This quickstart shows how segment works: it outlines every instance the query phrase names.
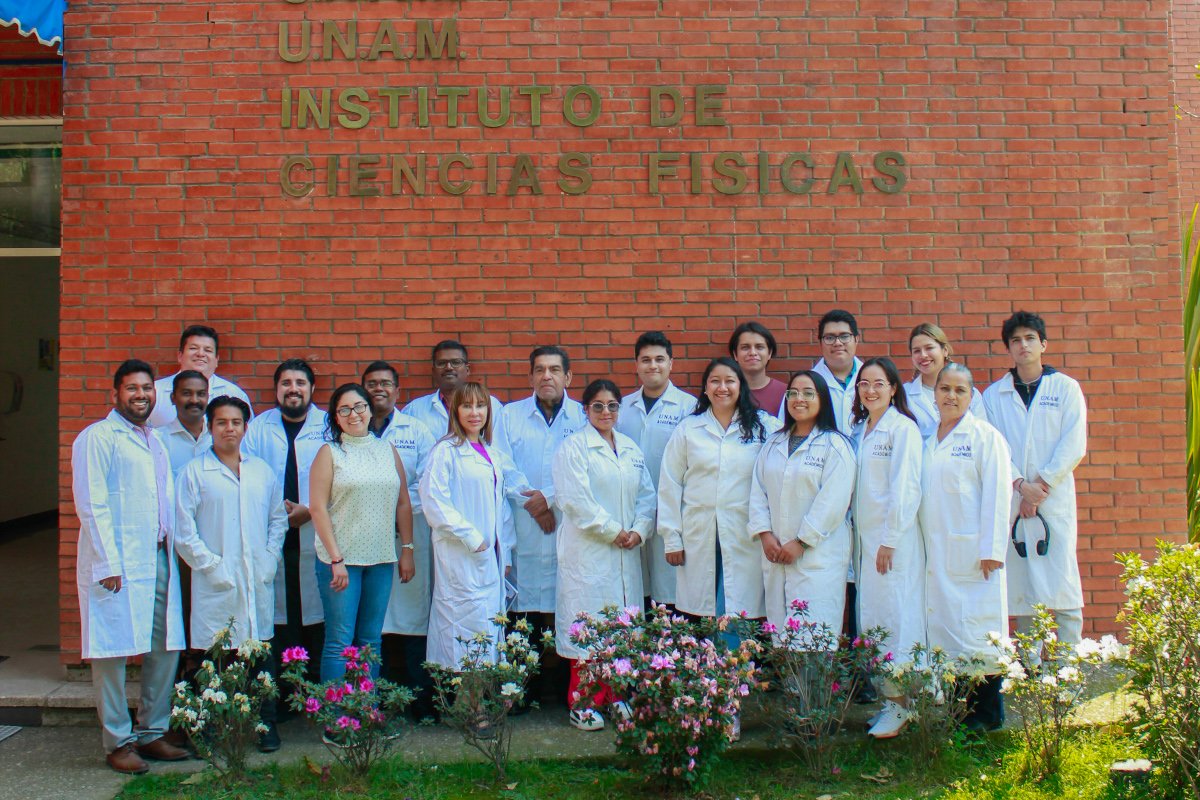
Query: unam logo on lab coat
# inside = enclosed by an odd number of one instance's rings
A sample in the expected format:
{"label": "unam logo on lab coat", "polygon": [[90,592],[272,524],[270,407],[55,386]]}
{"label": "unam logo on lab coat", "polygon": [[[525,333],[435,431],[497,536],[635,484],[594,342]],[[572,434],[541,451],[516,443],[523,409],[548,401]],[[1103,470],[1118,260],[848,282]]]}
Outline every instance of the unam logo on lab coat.
{"label": "unam logo on lab coat", "polygon": [[972,448],[970,444],[953,445],[950,456],[953,458],[959,458],[973,460]]}

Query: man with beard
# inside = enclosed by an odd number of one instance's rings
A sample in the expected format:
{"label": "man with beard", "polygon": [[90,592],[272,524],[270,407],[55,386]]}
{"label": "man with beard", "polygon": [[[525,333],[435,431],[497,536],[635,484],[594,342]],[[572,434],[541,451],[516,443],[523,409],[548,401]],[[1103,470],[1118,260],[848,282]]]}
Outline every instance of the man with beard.
{"label": "man with beard", "polygon": [[[173,483],[168,456],[160,435],[146,424],[156,399],[152,367],[142,360],[123,361],[114,374],[112,397],[113,409],[106,418],[89,426],[76,438],[72,449],[73,495],[80,526],[77,562],[77,586],[80,610],[82,657],[90,660],[108,765],[117,772],[139,774],[149,770],[144,758],[171,761],[187,758],[187,752],[163,740],[169,724],[173,680],[184,639],[178,580],[173,551]],[[140,697],[136,728],[131,725],[125,691],[126,658],[143,655]]]}
{"label": "man with beard", "polygon": [[[203,325],[193,325],[186,328],[181,335],[177,360],[181,370],[194,370],[199,372],[207,379],[209,399],[224,396],[235,396],[250,405],[249,396],[236,384],[216,374],[218,363],[218,334],[213,328]],[[175,406],[165,400],[172,390],[176,374],[158,379],[155,384],[156,395],[164,400],[153,407],[150,418],[150,425],[157,428],[168,424],[177,412]]]}
{"label": "man with beard", "polygon": [[423,422],[395,409],[399,394],[397,372],[388,362],[376,361],[365,367],[361,382],[369,395],[372,417],[368,427],[372,434],[389,442],[396,450],[404,467],[413,513],[413,543],[405,546],[397,540],[397,561],[403,548],[412,548],[416,570],[414,578],[406,583],[401,581],[397,570],[393,570],[393,579],[389,603],[383,626],[383,669],[387,676],[408,686],[416,696],[411,712],[419,720],[434,715],[431,679],[424,667],[432,592],[432,551],[429,528],[421,511],[421,502],[418,490],[426,459],[436,440]]}
{"label": "man with beard", "polygon": [[205,415],[208,402],[209,381],[203,374],[195,370],[188,369],[178,372],[171,383],[170,401],[176,412],[175,418],[159,429],[168,451],[173,476],[177,479],[183,467],[191,460],[207,451],[212,445],[212,439],[207,427]]}
{"label": "man with beard", "polygon": [[303,359],[291,358],[281,363],[273,373],[277,406],[251,420],[242,444],[243,453],[263,459],[270,465],[282,491],[288,522],[280,565],[274,580],[274,651],[276,659],[285,648],[301,645],[310,653],[314,679],[324,638],[324,615],[315,575],[315,534],[308,508],[309,470],[317,453],[326,440],[324,410],[312,404],[315,377],[312,368]]}
{"label": "man with beard", "polygon": [[[424,424],[434,436],[435,441],[448,433],[449,422],[447,408],[449,400],[455,389],[470,379],[471,371],[467,348],[456,340],[448,339],[435,344],[432,353],[432,374],[436,389],[433,393],[414,399],[402,409],[402,413],[415,418]],[[493,442],[503,443],[501,403],[496,397],[491,396],[491,417],[493,425]]]}

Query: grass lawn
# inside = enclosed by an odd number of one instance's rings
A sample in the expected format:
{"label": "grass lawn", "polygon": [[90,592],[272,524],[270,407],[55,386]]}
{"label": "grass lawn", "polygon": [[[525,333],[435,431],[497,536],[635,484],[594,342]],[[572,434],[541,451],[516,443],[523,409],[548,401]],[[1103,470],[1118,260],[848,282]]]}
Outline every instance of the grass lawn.
{"label": "grass lawn", "polygon": [[[811,778],[795,755],[783,750],[735,749],[718,765],[708,789],[689,796],[725,800],[815,800],[826,797],[836,800],[900,800],[904,798],[944,798],[948,800],[1145,800],[1152,795],[1110,788],[1107,768],[1114,761],[1134,755],[1134,746],[1119,735],[1083,730],[1069,741],[1062,773],[1040,785],[1023,785],[1018,779],[1022,754],[1018,741],[1009,733],[947,753],[932,769],[918,766],[906,752],[902,742],[845,744],[839,751],[840,773],[821,780]],[[231,799],[285,798],[292,800],[347,798],[434,800],[465,798],[503,798],[507,800],[648,799],[664,796],[631,764],[614,757],[566,760],[529,760],[511,762],[507,784],[494,784],[489,766],[478,763],[411,765],[398,759],[378,767],[363,785],[352,785],[336,766],[331,771],[309,761],[257,770],[251,784],[228,788],[203,776],[160,775],[137,778],[128,784],[117,800],[155,800],[159,798]]]}

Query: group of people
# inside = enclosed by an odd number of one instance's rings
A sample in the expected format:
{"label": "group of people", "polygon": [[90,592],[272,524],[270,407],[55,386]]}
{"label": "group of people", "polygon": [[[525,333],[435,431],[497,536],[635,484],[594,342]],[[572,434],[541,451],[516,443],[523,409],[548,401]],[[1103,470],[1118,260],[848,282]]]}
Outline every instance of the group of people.
{"label": "group of people", "polygon": [[[816,326],[822,358],[784,383],[769,374],[778,343],[765,326],[748,321],[732,331],[728,352],[705,367],[695,396],[673,385],[673,345],[661,331],[642,334],[633,346],[639,388],[625,396],[609,378],[589,382],[578,402],[567,394],[573,378],[569,354],[559,346],[538,346],[529,357],[530,396],[504,405],[471,377],[467,346],[449,339],[432,348],[434,391],[400,408],[396,368],[380,360],[365,366],[360,381],[335,388],[325,411],[312,402],[317,376],[306,361],[288,358],[274,372],[275,407],[254,417],[245,391],[217,375],[219,334],[196,325],[181,334],[178,373],[155,381],[151,365],[130,359],[115,371],[110,415],[81,432],[73,447],[74,499],[81,523],[78,580],[84,658],[91,659],[108,764],[119,771],[145,772],[145,759],[182,759],[186,752],[165,739],[180,650],[207,648],[232,618],[233,646],[250,637],[319,654],[320,679],[340,678],[345,646],[366,645],[402,666],[410,684],[428,698],[426,661],[456,669],[472,636],[503,637],[493,618],[504,612],[556,630],[556,651],[571,667],[564,681],[572,725],[587,731],[605,727],[599,704],[580,696],[579,666],[588,656],[566,630],[579,614],[654,601],[695,617],[738,614],[784,628],[794,600],[806,600],[809,618],[838,630],[888,629],[886,648],[902,659],[916,643],[995,661],[986,635],[1030,620],[1035,602],[1054,609],[1064,641],[1083,635],[1073,471],[1085,453],[1087,416],[1078,383],[1042,362],[1048,339],[1042,318],[1019,311],[1004,323],[1000,338],[1014,366],[981,394],[937,325],[919,324],[908,337],[915,377],[906,384],[889,357],[857,358],[861,334],[852,313],[833,309]],[[908,697],[883,680],[884,704],[868,732],[879,739],[897,735],[908,721]],[[975,690],[968,725],[989,730],[1003,723],[999,677]],[[135,727],[123,696],[125,658],[143,654],[142,693]],[[266,704],[261,750],[279,749],[275,708]]]}

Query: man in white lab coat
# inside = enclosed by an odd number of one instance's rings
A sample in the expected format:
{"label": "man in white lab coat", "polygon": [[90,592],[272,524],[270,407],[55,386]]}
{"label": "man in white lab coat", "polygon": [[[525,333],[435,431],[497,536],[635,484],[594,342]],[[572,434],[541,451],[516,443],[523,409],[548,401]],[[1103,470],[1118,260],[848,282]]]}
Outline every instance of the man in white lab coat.
{"label": "man in white lab coat", "polygon": [[[120,364],[113,378],[112,412],[80,433],[72,447],[73,498],[80,525],[77,561],[77,586],[80,610],[82,657],[90,660],[108,765],[117,772],[139,774],[149,770],[144,758],[173,761],[187,758],[187,752],[163,740],[169,724],[173,683],[179,652],[185,646],[177,572],[173,552],[173,483],[167,451],[158,434],[146,424],[155,401],[153,370],[147,362],[131,359]],[[126,658],[143,655],[141,689],[136,728],[131,725],[125,693]]]}
{"label": "man in white lab coat", "polygon": [[208,394],[209,383],[206,377],[197,371],[188,369],[177,373],[171,385],[169,399],[176,412],[175,417],[165,425],[158,429],[167,448],[173,476],[176,480],[185,465],[194,458],[208,451],[212,445],[212,439],[208,431],[205,414],[209,399]]}
{"label": "man in white lab coat", "polygon": [[[248,395],[236,384],[216,374],[219,360],[218,351],[219,338],[215,329],[204,325],[191,325],[182,332],[177,359],[180,370],[194,370],[200,372],[209,381],[208,394],[210,399],[226,395],[237,397],[251,405]],[[177,373],[157,379],[155,385],[158,401],[153,408],[149,422],[152,427],[163,427],[176,416],[176,408],[168,399]]]}
{"label": "man in white lab coat", "polygon": [[[515,528],[515,545],[510,579],[518,590],[513,611],[529,616],[536,627],[553,628],[553,616],[556,606],[557,542],[555,534],[559,519],[554,504],[553,459],[561,442],[587,423],[581,404],[565,395],[572,378],[568,353],[556,346],[542,346],[533,350],[530,356],[530,383],[534,393],[530,397],[510,403],[502,409],[501,448],[509,453],[517,468],[533,489],[522,493],[526,500],[510,502]],[[566,697],[567,671],[561,668],[550,680],[556,700]],[[543,685],[539,682],[530,687],[529,697],[536,701]]]}
{"label": "man in white lab coat", "polygon": [[[318,451],[326,440],[326,413],[312,402],[315,380],[312,368],[303,359],[293,358],[280,363],[274,374],[277,407],[251,419],[242,447],[244,453],[263,459],[273,468],[289,519],[281,560],[274,582],[275,593],[274,620],[275,625],[274,650],[276,657],[287,647],[302,646],[311,654],[321,653],[324,639],[324,613],[317,586],[315,570],[315,534],[308,508],[309,470]],[[310,663],[315,673],[321,659],[313,657]]]}
{"label": "man in white lab coat", "polygon": [[[650,477],[657,492],[662,455],[668,441],[681,420],[695,410],[696,398],[675,386],[670,379],[673,366],[673,350],[670,340],[660,331],[650,331],[641,335],[635,344],[635,364],[640,386],[638,390],[622,398],[616,430],[632,439],[642,450]],[[667,563],[664,556],[662,537],[654,536],[652,529],[646,546],[642,548],[644,590],[654,602],[673,605],[675,600],[676,568]]]}
{"label": "man in white lab coat", "polygon": [[1076,549],[1078,522],[1073,472],[1086,453],[1086,404],[1078,382],[1042,362],[1047,346],[1045,323],[1040,316],[1019,310],[1002,325],[1002,340],[1015,364],[1006,375],[984,391],[983,400],[988,420],[999,430],[1008,444],[1012,457],[1013,491],[1011,521],[1017,522],[1006,563],[1009,609],[1021,631],[1030,629],[1034,605],[1040,603],[1052,610],[1058,624],[1058,639],[1074,644],[1082,640],[1083,596]]}
{"label": "man in white lab coat", "polygon": [[382,653],[384,675],[410,688],[416,696],[410,713],[418,720],[435,715],[432,694],[432,681],[424,667],[432,593],[432,549],[429,527],[422,512],[419,486],[426,461],[436,440],[425,424],[395,408],[399,394],[397,370],[386,361],[374,361],[365,368],[362,375],[362,384],[369,396],[372,416],[368,428],[373,435],[390,443],[399,455],[404,469],[412,507],[413,539],[411,545],[404,545],[397,539],[397,560],[405,547],[412,549],[416,571],[411,581],[401,582],[398,570],[392,570],[392,588],[383,626]]}
{"label": "man in white lab coat", "polygon": [[825,379],[830,391],[831,399],[839,430],[849,436],[852,432],[853,424],[852,406],[856,391],[855,383],[863,362],[855,356],[861,336],[857,321],[852,313],[835,308],[824,315],[818,323],[818,339],[822,355],[812,368]]}
{"label": "man in white lab coat", "polygon": [[[238,398],[225,396],[214,399],[205,412],[214,441],[210,449],[187,465],[178,479],[175,546],[180,556],[193,569],[190,623],[191,647],[207,649],[232,618],[231,647],[236,649],[247,639],[270,641],[274,634],[274,580],[288,524],[282,496],[274,471],[264,460],[243,454],[240,449],[249,419],[249,406]],[[275,704],[264,704],[260,715],[268,729],[259,736],[258,748],[263,752],[274,752],[280,747]],[[271,663],[253,665],[270,672]]]}
{"label": "man in white lab coat", "polygon": [[[471,366],[466,346],[452,338],[438,342],[432,349],[432,374],[436,388],[434,392],[414,399],[402,409],[402,413],[416,419],[425,425],[433,435],[435,441],[448,434],[448,419],[447,408],[450,397],[457,388],[470,379]],[[502,443],[504,438],[501,432],[502,418],[500,411],[503,404],[493,395],[491,401],[491,417],[493,421],[493,442]],[[410,479],[409,484],[415,491],[418,481]]]}

